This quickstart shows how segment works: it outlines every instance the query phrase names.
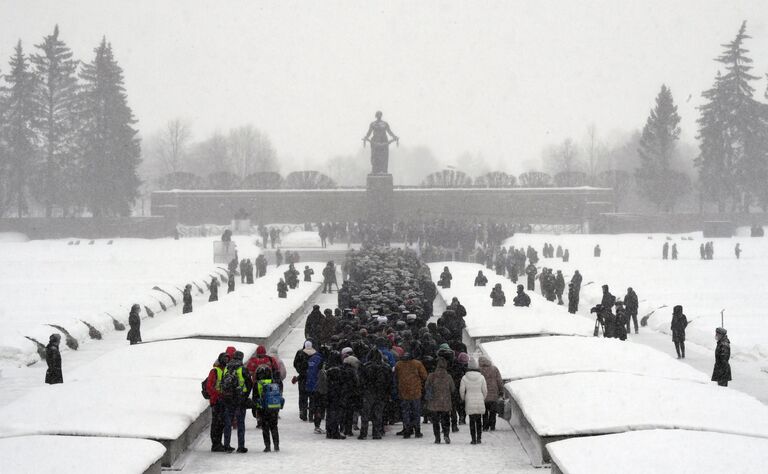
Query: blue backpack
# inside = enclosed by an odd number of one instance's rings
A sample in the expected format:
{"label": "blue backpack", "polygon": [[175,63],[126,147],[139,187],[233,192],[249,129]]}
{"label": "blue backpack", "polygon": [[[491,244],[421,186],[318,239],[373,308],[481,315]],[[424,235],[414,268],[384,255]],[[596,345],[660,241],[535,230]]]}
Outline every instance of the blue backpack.
{"label": "blue backpack", "polygon": [[260,408],[263,410],[281,410],[284,404],[284,400],[280,392],[280,388],[278,384],[267,379],[258,381],[261,391],[261,399]]}

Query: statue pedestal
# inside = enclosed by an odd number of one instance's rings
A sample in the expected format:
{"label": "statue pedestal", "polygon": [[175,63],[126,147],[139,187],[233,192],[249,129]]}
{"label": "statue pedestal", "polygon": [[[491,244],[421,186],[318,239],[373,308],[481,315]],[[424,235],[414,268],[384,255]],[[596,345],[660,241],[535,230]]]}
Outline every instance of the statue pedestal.
{"label": "statue pedestal", "polygon": [[367,203],[367,218],[371,223],[391,224],[394,218],[393,205],[393,178],[391,174],[369,174],[367,177],[367,191],[366,195]]}

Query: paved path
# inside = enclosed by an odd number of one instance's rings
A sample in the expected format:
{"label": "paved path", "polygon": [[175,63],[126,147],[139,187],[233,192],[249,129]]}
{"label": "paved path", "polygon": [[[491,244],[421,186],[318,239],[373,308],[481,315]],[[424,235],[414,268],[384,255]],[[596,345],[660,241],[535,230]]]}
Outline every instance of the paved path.
{"label": "paved path", "polygon": [[[392,426],[382,440],[358,440],[354,437],[343,440],[327,440],[324,435],[313,434],[313,424],[300,421],[298,414],[297,387],[289,382],[285,386],[286,407],[281,412],[280,429],[281,449],[279,453],[262,453],[263,445],[261,432],[255,428],[255,421],[249,413],[246,420],[246,446],[250,451],[245,454],[211,453],[209,433],[203,433],[178,463],[184,473],[218,473],[251,472],[257,468],[266,472],[308,472],[317,473],[344,472],[388,473],[395,472],[434,472],[460,470],[464,472],[505,473],[525,473],[542,472],[532,467],[515,434],[504,420],[499,420],[497,432],[483,433],[483,444],[471,446],[467,425],[462,425],[460,432],[452,435],[452,445],[435,445],[430,425],[423,425],[424,438],[406,440],[394,435],[401,425]],[[303,320],[280,345],[279,354],[288,369],[287,382],[295,374],[292,363],[295,352],[302,347],[304,340]],[[324,308],[335,308],[337,296],[335,292],[331,294],[319,294],[314,302]]]}

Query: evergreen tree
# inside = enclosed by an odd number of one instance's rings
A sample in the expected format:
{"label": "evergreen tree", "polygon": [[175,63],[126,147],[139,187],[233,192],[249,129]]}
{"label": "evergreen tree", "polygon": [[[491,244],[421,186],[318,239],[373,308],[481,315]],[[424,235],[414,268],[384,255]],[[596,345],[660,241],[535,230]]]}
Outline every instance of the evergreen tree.
{"label": "evergreen tree", "polygon": [[708,100],[702,107],[699,122],[700,154],[696,161],[702,191],[708,199],[717,202],[720,212],[724,211],[729,200],[734,210],[738,206],[747,212],[751,203],[762,194],[768,178],[768,136],[762,110],[763,106],[753,99],[754,88],[749,84],[758,78],[750,74],[752,60],[745,55],[750,51],[744,48],[744,41],[750,38],[746,33],[746,22],[743,22],[736,37],[732,42],[722,45],[725,51],[715,60],[725,66],[726,74],[718,74],[714,86],[702,95]]}
{"label": "evergreen tree", "polygon": [[54,205],[60,205],[66,210],[72,203],[73,199],[80,187],[78,181],[79,173],[75,150],[77,81],[76,73],[79,62],[72,58],[72,52],[59,37],[59,29],[56,25],[52,34],[44,37],[43,42],[35,46],[38,52],[30,57],[38,83],[35,96],[38,106],[39,117],[37,121],[37,129],[44,157],[37,187],[40,199],[45,206],[46,216],[50,216]]}
{"label": "evergreen tree", "polygon": [[686,189],[680,185],[684,179],[680,177],[680,173],[673,170],[671,164],[675,155],[675,143],[679,138],[681,130],[679,126],[680,118],[670,90],[664,84],[656,98],[656,105],[651,111],[642,132],[641,139],[637,150],[641,160],[640,167],[635,170],[635,174],[641,194],[655,205],[658,210],[671,211],[674,206]]}
{"label": "evergreen tree", "polygon": [[4,174],[7,179],[5,186],[7,203],[15,208],[18,218],[28,211],[28,191],[30,180],[32,176],[37,152],[37,143],[34,129],[37,112],[37,106],[34,97],[36,86],[35,75],[31,72],[20,41],[16,45],[15,54],[11,57],[9,74],[5,75],[7,86],[4,90],[3,105],[2,135],[7,147]]}
{"label": "evergreen tree", "polygon": [[80,76],[83,83],[81,97],[82,119],[82,131],[80,135],[80,143],[85,173],[85,187],[88,193],[87,203],[94,216],[111,215],[129,215],[133,202],[138,196],[139,180],[137,170],[140,160],[140,143],[133,125],[136,121],[127,102],[122,70],[114,58],[111,45],[104,38],[95,51],[95,58],[83,67]]}

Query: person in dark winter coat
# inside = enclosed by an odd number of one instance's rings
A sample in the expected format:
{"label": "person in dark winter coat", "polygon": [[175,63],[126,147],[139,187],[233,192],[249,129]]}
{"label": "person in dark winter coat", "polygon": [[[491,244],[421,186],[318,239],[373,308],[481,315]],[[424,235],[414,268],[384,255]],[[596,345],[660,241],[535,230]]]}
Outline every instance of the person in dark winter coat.
{"label": "person in dark winter coat", "polygon": [[662,258],[663,260],[667,260],[668,258],[669,248],[669,244],[670,243],[666,242],[663,244],[662,251]]}
{"label": "person in dark winter coat", "polygon": [[676,243],[675,242],[672,246],[671,251],[671,259],[673,260],[677,260],[678,258],[678,252]]}
{"label": "person in dark winter coat", "polygon": [[342,391],[343,395],[341,404],[342,410],[341,425],[343,434],[348,437],[353,435],[354,413],[358,413],[362,407],[362,391],[359,372],[360,366],[360,360],[355,356],[350,353],[343,358],[342,367]]}
{"label": "person in dark winter coat", "polygon": [[48,345],[46,347],[46,361],[47,367],[45,378],[45,384],[54,384],[63,383],[62,361],[59,349],[61,337],[59,334],[51,334]]}
{"label": "person in dark winter coat", "polygon": [[209,300],[207,301],[211,302],[218,301],[218,292],[219,282],[217,278],[213,277],[211,282],[210,285],[210,293]]}
{"label": "person in dark winter coat", "polygon": [[635,334],[639,333],[638,332],[638,324],[637,320],[638,308],[639,305],[637,296],[633,289],[634,288],[629,287],[626,294],[624,298],[624,302],[626,314],[626,330],[628,334],[630,331],[630,323],[633,322]]}
{"label": "person in dark winter coat", "polygon": [[225,451],[222,439],[225,421],[224,408],[221,391],[221,381],[225,367],[229,361],[229,356],[225,353],[220,353],[210,372],[206,384],[206,390],[210,397],[209,402],[211,409],[211,427],[210,425],[211,449],[212,452],[221,452]]}
{"label": "person in dark winter coat", "polygon": [[371,422],[372,436],[374,440],[381,439],[384,433],[383,413],[392,389],[392,370],[382,353],[374,347],[367,356],[367,362],[361,367],[361,377],[363,406],[361,412],[361,422],[359,439],[366,439],[368,432],[368,423]]}
{"label": "person in dark winter coat", "polygon": [[496,409],[496,404],[498,400],[503,398],[503,380],[497,367],[493,365],[489,358],[485,356],[480,356],[478,360],[480,372],[485,379],[487,388],[487,394],[485,398],[485,412],[483,416],[483,431],[495,431],[497,414]]}
{"label": "person in dark winter coat", "polygon": [[671,323],[672,339],[674,343],[678,359],[685,358],[685,332],[688,322],[686,317],[683,313],[683,309],[681,305],[676,305],[673,309],[673,314]]}
{"label": "person in dark winter coat", "polygon": [[183,307],[182,312],[183,314],[187,313],[191,313],[193,310],[192,305],[191,284],[186,284],[183,294]]}
{"label": "person in dark winter coat", "polygon": [[296,383],[298,384],[299,398],[298,404],[299,406],[299,416],[302,421],[308,421],[309,397],[310,395],[306,388],[307,374],[309,363],[309,359],[317,353],[313,347],[313,342],[309,339],[304,342],[303,348],[298,351],[294,358],[293,365],[297,373]]}
{"label": "person in dark winter coat", "polygon": [[579,296],[577,292],[573,283],[568,283],[568,298],[569,302],[568,305],[568,309],[569,313],[574,314],[578,311]]}
{"label": "person in dark winter coat", "polygon": [[[279,378],[279,374],[274,374],[272,370],[266,366],[260,366],[256,371],[253,391],[254,393],[253,397],[255,409],[257,415],[261,421],[261,426],[264,445],[265,445],[264,452],[276,451],[280,452],[280,442],[278,426],[279,418],[279,410],[284,406],[284,400],[281,393],[270,401],[268,394],[269,388]],[[247,448],[242,450],[238,449],[238,452],[247,452]],[[280,400],[273,400],[277,398]]]}
{"label": "person in dark winter coat", "polygon": [[614,337],[619,339],[623,341],[627,339],[627,331],[626,327],[627,323],[626,312],[622,301],[617,300],[615,304],[615,316],[613,322],[614,326],[613,331]]}
{"label": "person in dark winter coat", "polygon": [[277,287],[278,297],[281,298],[287,298],[287,295],[288,287],[283,278],[280,278],[279,283],[278,281]]}
{"label": "person in dark winter coat", "polygon": [[312,310],[306,319],[305,326],[305,339],[317,342],[322,342],[321,338],[324,325],[324,316],[320,309],[320,305],[314,305]]}
{"label": "person in dark winter coat", "polygon": [[327,348],[321,348],[309,357],[306,375],[305,388],[309,395],[309,408],[311,417],[314,424],[316,434],[323,434],[320,426],[325,410],[325,395],[320,389],[320,376],[324,362],[326,358],[323,352],[327,353]]}
{"label": "person in dark winter coat", "polygon": [[561,270],[557,270],[557,273],[555,277],[555,281],[554,288],[556,296],[558,301],[558,305],[563,305],[564,303],[562,298],[565,287],[565,281],[563,276]]}
{"label": "person in dark winter coat", "polygon": [[[244,354],[240,351],[236,351],[223,372],[221,385],[222,389],[222,399],[224,403],[224,412],[225,420],[223,438],[224,450],[229,453],[235,450],[230,446],[231,438],[232,424],[231,420],[235,419],[237,424],[237,437],[238,445],[237,452],[242,453],[248,452],[245,446],[245,412],[252,386],[252,381],[243,366],[243,360]],[[231,391],[227,391],[226,382],[228,373],[234,373],[237,378],[237,386]]]}
{"label": "person in dark winter coat", "polygon": [[341,432],[341,425],[345,395],[344,391],[345,383],[345,376],[342,370],[342,363],[339,351],[332,351],[329,355],[325,368],[320,374],[321,384],[325,384],[326,390],[326,438],[331,439],[347,439]]}
{"label": "person in dark winter coat", "polygon": [[323,284],[323,293],[332,293],[332,285],[335,281],[335,271],[333,267],[329,261],[324,268],[322,274],[324,279]]}
{"label": "person in dark winter coat", "polygon": [[463,320],[463,319],[467,314],[466,308],[461,304],[457,297],[453,297],[450,304],[447,307],[448,310],[454,311],[457,317]]}
{"label": "person in dark winter coat", "polygon": [[142,341],[140,332],[141,320],[139,312],[140,312],[140,304],[133,304],[130,311],[128,321],[130,328],[127,335],[127,339],[130,343],[132,345],[136,344]]}
{"label": "person in dark winter coat", "polygon": [[536,276],[538,271],[536,267],[533,263],[530,263],[524,272],[527,274],[527,291],[535,291],[535,282]]}
{"label": "person in dark winter coat", "polygon": [[738,242],[735,246],[734,251],[736,258],[736,259],[740,259],[740,255],[742,252],[742,251]]}
{"label": "person in dark winter coat", "polygon": [[475,287],[482,286],[486,286],[488,280],[487,278],[483,273],[481,269],[479,272],[478,270],[478,274],[475,279],[474,284]]}
{"label": "person in dark winter coat", "polygon": [[490,298],[492,299],[492,306],[497,307],[502,307],[505,305],[506,301],[505,295],[503,291],[500,283],[497,283],[492,290],[490,294]]}
{"label": "person in dark winter coat", "polygon": [[529,296],[525,293],[523,285],[517,285],[517,294],[513,300],[514,306],[522,307],[526,307],[530,306],[531,301]]}
{"label": "person in dark winter coat", "polygon": [[304,280],[306,282],[311,282],[312,280],[312,275],[314,274],[314,270],[312,269],[307,265],[305,265],[305,269],[303,270]]}
{"label": "person in dark winter coat", "polygon": [[437,367],[434,372],[428,375],[425,385],[425,393],[426,407],[431,415],[431,421],[436,444],[440,443],[440,433],[442,428],[443,439],[446,444],[450,444],[450,414],[452,406],[452,395],[457,391],[452,377],[448,374],[447,369],[448,364],[445,358],[439,356],[437,362]]}
{"label": "person in dark winter coat", "polygon": [[562,261],[565,263],[569,262],[569,260],[570,254],[568,249],[565,249],[562,257]]}
{"label": "person in dark winter coat", "polygon": [[276,267],[278,267],[282,265],[283,261],[283,255],[280,249],[278,248],[275,254],[276,262]]}
{"label": "person in dark winter coat", "polygon": [[231,292],[235,291],[235,275],[233,271],[228,272],[227,289],[227,293],[231,293]]}
{"label": "person in dark winter coat", "polygon": [[731,373],[731,368],[729,363],[730,355],[730,343],[726,329],[720,327],[716,329],[716,335],[717,345],[715,351],[715,363],[711,380],[713,381],[717,381],[719,386],[728,387],[728,382],[732,380]]}
{"label": "person in dark winter coat", "polygon": [[443,271],[440,275],[440,277],[438,282],[438,286],[440,286],[444,288],[450,288],[451,284],[452,276],[447,266],[445,266]]}
{"label": "person in dark winter coat", "polygon": [[599,245],[600,244],[597,244],[594,249],[594,257],[600,257],[601,255],[601,249]]}
{"label": "person in dark winter coat", "polygon": [[602,295],[601,305],[604,310],[610,311],[614,305],[616,300],[615,296],[610,293],[608,285],[603,285],[602,287],[603,297]]}

